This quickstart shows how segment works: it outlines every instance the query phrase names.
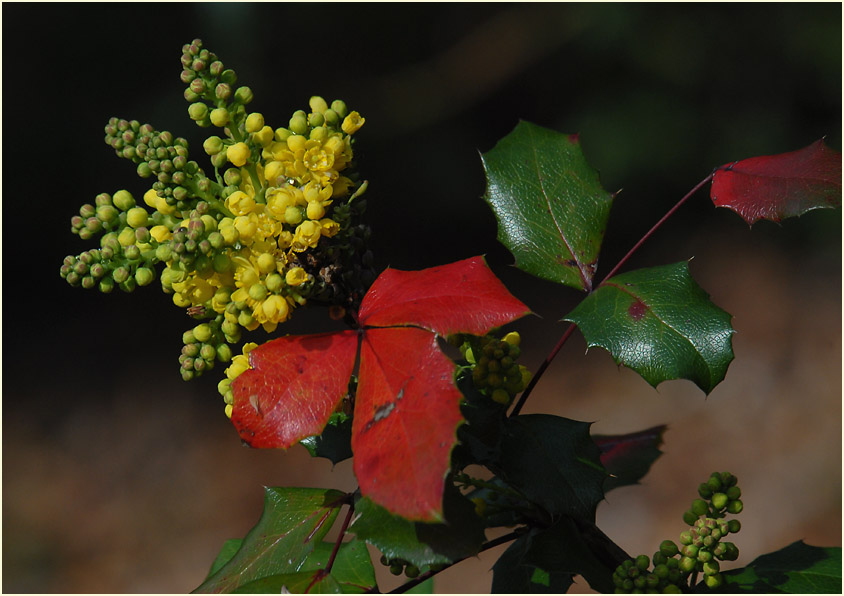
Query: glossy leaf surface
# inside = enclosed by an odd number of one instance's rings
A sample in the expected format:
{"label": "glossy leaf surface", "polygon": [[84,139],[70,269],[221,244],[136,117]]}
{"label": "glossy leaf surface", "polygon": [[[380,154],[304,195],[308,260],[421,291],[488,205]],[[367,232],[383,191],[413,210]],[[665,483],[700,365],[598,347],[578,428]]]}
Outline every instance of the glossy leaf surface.
{"label": "glossy leaf surface", "polygon": [[598,502],[603,499],[602,483],[607,476],[599,461],[600,453],[589,434],[589,424],[551,415],[532,414],[512,417],[507,420],[502,439],[500,470],[494,470],[506,483],[523,493],[526,498],[542,507],[553,516],[565,515],[593,521]]}
{"label": "glossy leaf surface", "polygon": [[363,497],[356,503],[355,518],[348,530],[359,538],[373,545],[389,558],[401,558],[421,567],[438,563],[449,563],[461,558],[477,554],[484,539],[484,524],[474,511],[474,505],[451,485],[444,495],[444,511],[445,521],[441,523],[427,523],[413,522],[395,515],[368,499]]}
{"label": "glossy leaf surface", "polygon": [[295,573],[271,575],[240,586],[234,593],[282,593],[282,588],[292,593],[364,593],[376,586],[375,572],[365,543],[354,539],[341,545],[329,574],[324,572],[334,546],[334,542],[321,542],[302,565],[303,571]]}
{"label": "glossy leaf surface", "polygon": [[819,547],[807,545],[800,540],[778,551],[758,557],[745,567],[722,572],[725,582],[717,591],[727,593],[778,593],[807,594],[811,593],[840,594],[842,589],[842,552],[840,547]]}
{"label": "glossy leaf surface", "polygon": [[692,381],[708,394],[722,380],[733,357],[731,338],[734,331],[730,324],[731,316],[711,302],[708,296],[692,279],[686,261],[677,264],[638,270],[616,276],[608,280],[582,301],[565,319],[578,325],[590,347],[598,346],[608,350],[616,361],[636,371],[653,387],[666,380],[684,378]]}
{"label": "glossy leaf surface", "polygon": [[654,461],[663,453],[658,449],[663,441],[663,435],[667,426],[661,425],[641,431],[622,435],[593,435],[593,440],[601,451],[601,462],[606,470],[610,475],[604,483],[604,492],[622,486],[636,484],[649,470]]}
{"label": "glossy leaf surface", "polygon": [[295,573],[301,570],[304,563],[331,527],[346,497],[344,493],[333,490],[298,488],[265,488],[264,510],[258,523],[246,536],[237,552],[220,568],[194,591],[198,593],[213,593],[230,592],[249,582],[272,575]]}
{"label": "glossy leaf surface", "polygon": [[711,191],[711,198],[716,206],[729,208],[736,212],[750,225],[762,218],[777,222],[788,217],[798,216],[812,209],[841,207],[841,154],[829,148],[821,139],[806,147],[796,151],[776,155],[755,157],[720,166],[714,173]]}
{"label": "glossy leaf surface", "polygon": [[362,325],[381,327],[415,325],[435,332],[443,336],[458,332],[482,335],[493,329],[529,313],[528,307],[510,294],[488,267],[482,257],[478,256],[449,264],[418,271],[385,270],[372,285],[361,305],[359,318]]}
{"label": "glossy leaf surface", "polygon": [[252,350],[249,354],[251,368],[238,376],[232,384],[234,398],[232,421],[242,439],[251,446],[261,448],[287,448],[307,437],[321,434],[330,417],[347,392],[349,380],[353,371],[358,341],[356,332],[351,331],[305,336],[286,336],[266,343]]}
{"label": "glossy leaf surface", "polygon": [[585,161],[577,135],[564,134],[522,121],[490,151],[481,156],[488,180],[485,198],[498,218],[498,238],[514,255],[517,267],[539,277],[584,290],[591,289],[613,196],[602,188],[596,171]]}
{"label": "glossy leaf surface", "polygon": [[368,329],[362,345],[359,383],[352,432],[352,448],[355,455],[354,468],[363,494],[380,503],[389,503],[391,512],[412,519],[439,522],[445,475],[449,467],[449,455],[456,440],[457,425],[462,421],[459,405],[461,395],[454,384],[455,364],[440,351],[434,334],[418,328]]}

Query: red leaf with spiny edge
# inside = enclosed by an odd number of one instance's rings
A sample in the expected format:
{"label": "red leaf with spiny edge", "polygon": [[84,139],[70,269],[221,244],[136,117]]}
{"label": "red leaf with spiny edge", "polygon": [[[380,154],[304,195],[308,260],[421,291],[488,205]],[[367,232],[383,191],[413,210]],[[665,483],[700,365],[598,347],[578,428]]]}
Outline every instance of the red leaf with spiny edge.
{"label": "red leaf with spiny edge", "polygon": [[415,325],[435,332],[443,336],[459,332],[480,335],[529,313],[529,308],[513,296],[487,266],[483,257],[478,256],[449,264],[418,271],[385,270],[375,281],[364,298],[360,308],[359,319],[362,325],[381,327]]}
{"label": "red leaf with spiny edge", "polygon": [[461,394],[454,385],[455,364],[439,350],[435,335],[425,330],[413,328],[368,329],[362,342],[360,371],[352,433],[352,448],[354,455],[354,470],[363,494],[395,514],[417,521],[441,521],[444,480],[449,468],[451,451],[456,441],[456,429],[463,419],[459,407]]}
{"label": "red leaf with spiny edge", "polygon": [[711,198],[716,206],[729,208],[735,211],[750,225],[762,218],[777,222],[787,217],[798,216],[812,209],[841,207],[841,153],[828,148],[822,139],[800,150],[776,155],[755,157],[724,165],[715,170],[711,190]]}
{"label": "red leaf with spiny edge", "polygon": [[320,434],[334,410],[347,393],[349,380],[353,371],[357,347],[357,333],[352,330],[332,333],[304,336],[287,336],[273,340],[253,349],[249,354],[251,368],[237,377],[232,384],[234,398],[232,420],[242,439],[252,447],[263,448],[288,448],[306,437]]}

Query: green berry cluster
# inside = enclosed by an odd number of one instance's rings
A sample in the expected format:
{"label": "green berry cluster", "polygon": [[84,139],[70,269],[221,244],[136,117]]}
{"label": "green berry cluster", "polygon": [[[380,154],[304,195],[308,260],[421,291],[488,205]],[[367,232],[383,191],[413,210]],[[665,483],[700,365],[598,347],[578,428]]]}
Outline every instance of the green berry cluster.
{"label": "green berry cluster", "polygon": [[489,396],[494,402],[504,405],[509,405],[515,395],[524,390],[531,378],[531,374],[525,366],[515,363],[520,354],[520,335],[516,332],[510,332],[500,339],[492,335],[476,336],[466,334],[455,336],[449,339],[454,345],[458,345],[467,365],[471,370],[473,385],[482,393]]}
{"label": "green berry cluster", "polygon": [[416,565],[412,564],[407,561],[400,558],[389,558],[382,554],[380,561],[382,565],[389,567],[391,573],[397,576],[403,573],[407,578],[412,579],[418,577],[420,570]]}
{"label": "green berry cluster", "polygon": [[740,553],[734,543],[723,540],[728,534],[740,532],[741,524],[737,519],[725,520],[726,513],[736,514],[741,512],[743,506],[739,498],[741,494],[736,477],[728,472],[712,474],[707,482],[700,485],[698,491],[700,498],[694,500],[690,509],[683,514],[683,520],[691,528],[681,533],[678,545],[670,540],[663,541],[653,557],[653,569],[649,571],[650,561],[646,555],[642,555],[633,560],[626,561],[615,570],[613,578],[617,593],[680,593],[696,583],[697,573],[703,573],[705,586],[713,590],[723,584],[719,561],[735,561]]}

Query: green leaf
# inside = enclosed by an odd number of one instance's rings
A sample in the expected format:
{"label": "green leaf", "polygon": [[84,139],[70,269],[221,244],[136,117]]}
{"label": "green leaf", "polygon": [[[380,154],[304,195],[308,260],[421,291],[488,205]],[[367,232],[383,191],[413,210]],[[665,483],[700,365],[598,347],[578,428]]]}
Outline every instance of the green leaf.
{"label": "green leaf", "polygon": [[231,559],[196,589],[196,593],[217,592],[230,592],[242,585],[255,580],[274,575],[300,572],[302,566],[331,527],[346,497],[345,493],[336,490],[301,488],[266,488],[263,514],[257,524],[244,538],[240,548]]}
{"label": "green leaf", "polygon": [[517,539],[499,558],[493,567],[492,593],[531,594],[559,594],[566,593],[573,582],[572,573],[558,573],[556,565],[551,567],[551,571],[539,567],[525,561],[531,545],[533,532]]}
{"label": "green leaf", "polygon": [[483,521],[474,513],[474,504],[460,494],[452,484],[447,483],[444,498],[445,523],[433,523],[413,522],[399,516],[393,515],[367,498],[361,498],[355,505],[355,518],[348,530],[359,538],[375,546],[388,558],[401,558],[419,567],[440,563],[450,563],[463,557],[477,555],[485,538]]}
{"label": "green leaf", "polygon": [[409,589],[404,593],[413,594],[434,594],[434,577],[431,577],[426,580]]}
{"label": "green leaf", "polygon": [[306,448],[312,457],[323,457],[328,459],[334,464],[352,457],[351,440],[352,418],[343,412],[335,412],[329,420],[321,435],[310,436],[299,442]]}
{"label": "green leaf", "polygon": [[302,565],[303,571],[297,573],[279,574],[268,576],[239,586],[233,593],[279,593],[283,587],[293,593],[301,592],[316,593],[363,593],[376,586],[375,573],[366,546],[363,542],[354,539],[341,545],[329,575],[323,573],[334,547],[334,542],[321,542]]}
{"label": "green leaf", "polygon": [[242,544],[243,539],[229,539],[224,544],[220,552],[211,567],[206,579],[210,577],[231,560]]}
{"label": "green leaf", "polygon": [[486,199],[498,219],[498,238],[514,255],[517,267],[536,276],[579,289],[590,291],[611,205],[614,195],[601,188],[597,172],[585,160],[577,135],[564,134],[523,121],[492,149],[481,156],[487,177]]}
{"label": "green leaf", "polygon": [[815,547],[798,541],[780,550],[758,557],[744,568],[723,572],[724,584],[716,591],[732,593],[842,593],[842,552],[840,547]]}
{"label": "green leaf", "polygon": [[600,463],[600,451],[591,438],[589,431],[590,424],[550,415],[532,414],[513,417],[508,419],[502,439],[500,469],[494,470],[506,483],[522,493],[526,498],[542,507],[553,516],[565,515],[594,521],[596,506],[604,497],[602,486],[606,474]]}
{"label": "green leaf", "polygon": [[598,346],[610,351],[615,361],[633,369],[654,387],[666,380],[682,378],[694,381],[707,395],[722,380],[733,357],[731,337],[734,332],[730,324],[731,316],[710,301],[708,295],[691,278],[687,262],[639,270],[616,276],[604,282],[563,320],[577,323],[590,347]]}
{"label": "green leaf", "polygon": [[592,435],[593,440],[601,451],[601,461],[609,475],[604,484],[604,493],[621,486],[636,484],[649,470],[654,461],[663,453],[658,449],[663,441],[662,436],[666,429],[666,425],[661,425],[637,432],[623,435]]}

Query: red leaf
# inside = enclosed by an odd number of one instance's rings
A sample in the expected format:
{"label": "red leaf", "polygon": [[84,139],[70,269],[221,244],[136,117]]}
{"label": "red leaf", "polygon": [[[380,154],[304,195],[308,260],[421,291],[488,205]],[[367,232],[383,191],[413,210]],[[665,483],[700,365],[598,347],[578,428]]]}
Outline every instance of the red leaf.
{"label": "red leaf", "polygon": [[429,329],[443,336],[459,332],[482,335],[495,328],[530,313],[527,306],[511,295],[487,266],[483,257],[478,256],[450,264],[418,271],[385,270],[375,281],[362,302],[359,315],[361,324],[378,327],[413,325]]}
{"label": "red leaf", "polygon": [[237,377],[232,384],[234,398],[232,420],[242,439],[252,447],[265,448],[287,448],[307,437],[321,433],[333,411],[346,394],[354,365],[357,345],[357,333],[352,330],[333,333],[304,336],[287,336],[266,343],[252,350],[249,354],[251,368]]}
{"label": "red leaf", "polygon": [[462,419],[459,405],[461,394],[454,385],[455,364],[440,352],[434,333],[414,328],[394,328],[390,329],[368,329],[362,342],[360,374],[352,433],[355,472],[362,494],[396,514],[412,520],[437,521],[442,520],[442,498],[445,478],[450,464],[450,453],[456,441],[456,430]]}
{"label": "red leaf", "polygon": [[809,146],[796,151],[770,156],[754,157],[716,168],[711,189],[711,198],[716,206],[729,208],[735,211],[751,225],[762,218],[777,222],[787,217],[798,216],[812,209],[837,207],[841,205],[841,154],[827,147],[821,139]]}
{"label": "red leaf", "polygon": [[652,428],[637,432],[621,435],[606,436],[602,435],[593,435],[593,440],[601,451],[600,461],[611,477],[605,484],[605,491],[620,486],[635,484],[647,473],[651,465],[661,454],[659,448],[663,441],[663,435],[667,427],[661,425]]}

